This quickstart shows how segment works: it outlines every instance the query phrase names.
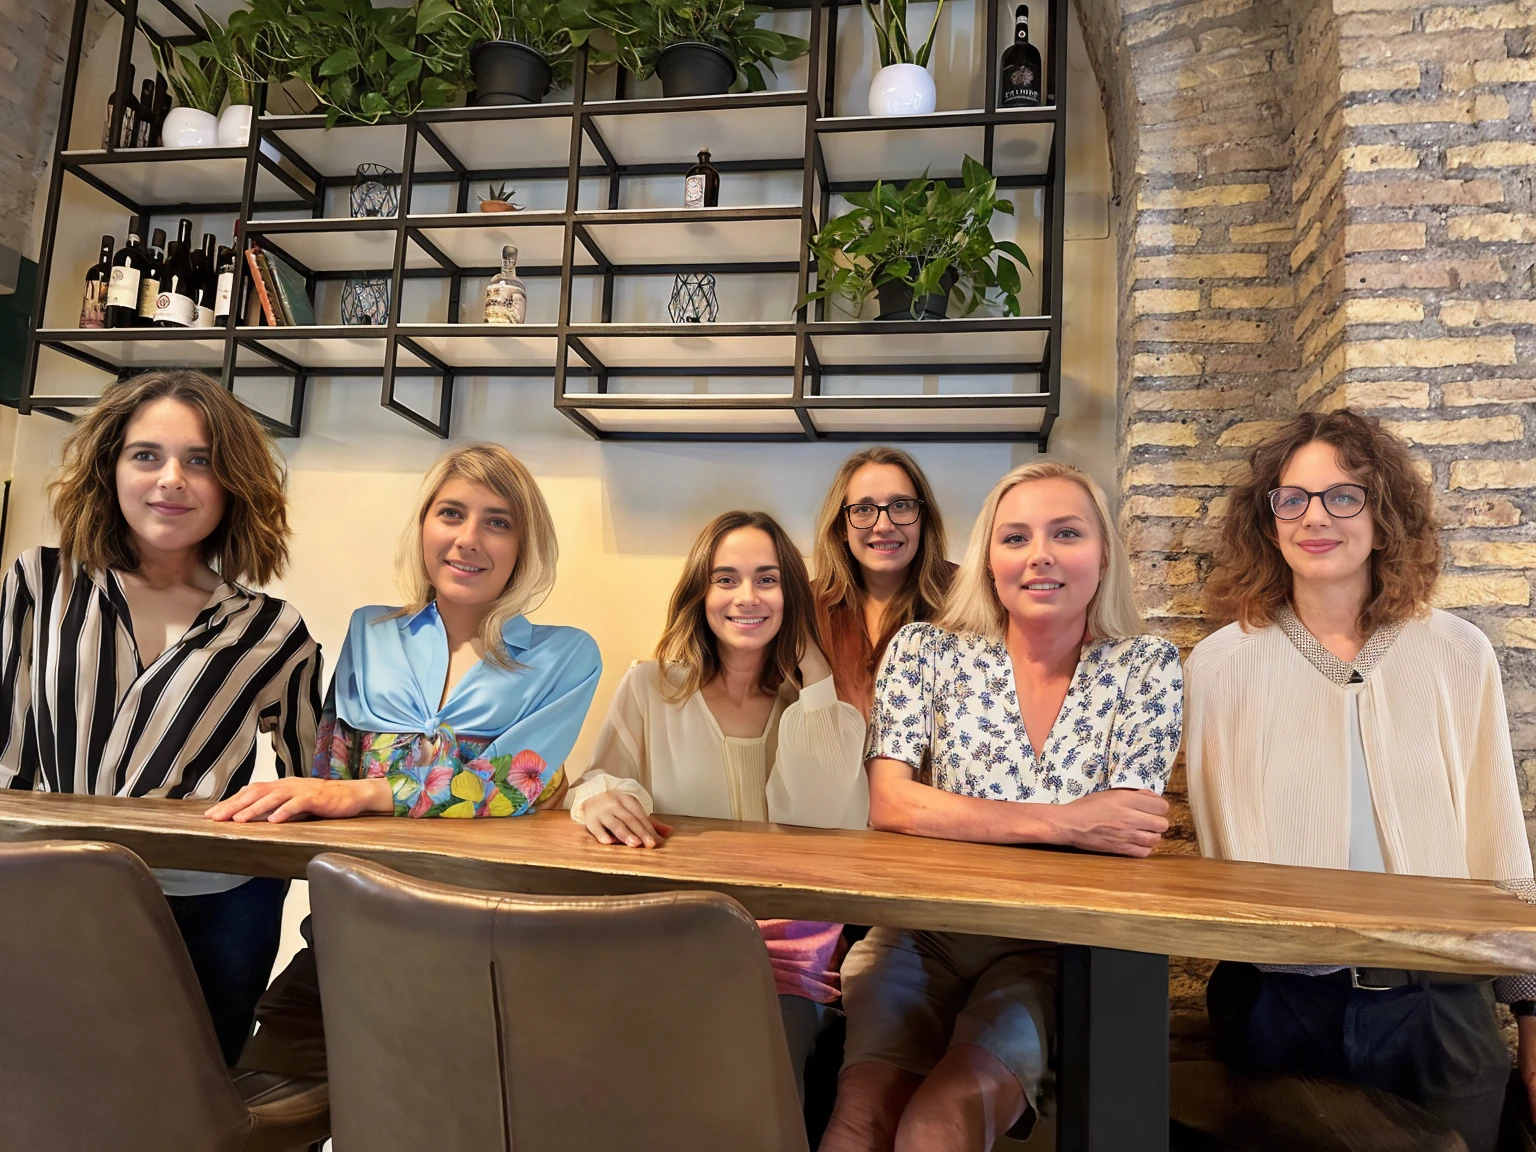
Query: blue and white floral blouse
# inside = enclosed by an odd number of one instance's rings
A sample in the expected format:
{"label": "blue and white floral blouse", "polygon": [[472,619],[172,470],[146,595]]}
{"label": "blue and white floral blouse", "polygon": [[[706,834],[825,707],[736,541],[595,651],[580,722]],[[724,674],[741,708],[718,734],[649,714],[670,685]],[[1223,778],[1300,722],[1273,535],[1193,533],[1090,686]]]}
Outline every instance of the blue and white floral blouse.
{"label": "blue and white floral blouse", "polygon": [[922,621],[903,627],[891,641],[877,682],[865,757],[894,759],[914,766],[931,785],[963,796],[1062,804],[1103,788],[1130,787],[1163,791],[1179,747],[1182,725],[1183,679],[1178,650],[1156,635],[1090,642],[1083,647],[1076,671],[1041,757],[1033,750],[1019,708],[1011,660],[1003,643],[946,631]]}

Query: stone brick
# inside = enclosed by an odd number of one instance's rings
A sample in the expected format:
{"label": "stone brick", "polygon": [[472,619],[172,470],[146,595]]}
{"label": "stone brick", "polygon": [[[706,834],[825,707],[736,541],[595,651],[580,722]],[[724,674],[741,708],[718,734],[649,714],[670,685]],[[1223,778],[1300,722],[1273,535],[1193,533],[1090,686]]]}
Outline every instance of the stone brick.
{"label": "stone brick", "polygon": [[1536,324],[1536,300],[1459,300],[1443,302],[1440,309],[1440,321],[1447,327],[1476,327],[1486,325],[1508,324],[1525,325]]}
{"label": "stone brick", "polygon": [[1447,235],[1452,240],[1474,240],[1488,242],[1530,242],[1536,239],[1536,215],[1515,213],[1490,213],[1452,217],[1447,223]]}
{"label": "stone brick", "polygon": [[1463,490],[1516,489],[1536,487],[1536,459],[1517,459],[1505,460],[1477,459],[1452,461],[1450,472],[1450,488]]}
{"label": "stone brick", "polygon": [[[1373,68],[1346,68],[1341,71],[1339,80],[1340,90],[1346,93],[1369,91],[1394,91],[1418,88],[1421,82],[1421,73],[1418,64],[1407,63]],[[1412,7],[1418,7],[1418,0],[1413,0]],[[1352,0],[1341,0],[1346,4]]]}
{"label": "stone brick", "polygon": [[1131,488],[1162,486],[1185,487],[1226,487],[1239,482],[1248,472],[1247,462],[1243,460],[1215,461],[1175,461],[1139,464],[1129,469],[1126,474],[1126,485]]}
{"label": "stone brick", "polygon": [[1428,408],[1429,402],[1429,384],[1416,381],[1353,381],[1346,384],[1343,388],[1345,403],[1349,407],[1366,409],[1392,407]]}
{"label": "stone brick", "polygon": [[1507,29],[1527,27],[1536,24],[1536,12],[1527,4],[1508,3],[1486,5],[1478,7],[1452,7],[1434,8],[1424,13],[1423,30],[1426,34],[1466,29]]}
{"label": "stone brick", "polygon": [[1168,422],[1137,422],[1130,426],[1127,442],[1129,446],[1195,446],[1200,441],[1195,426],[1184,422],[1172,421]]}
{"label": "stone brick", "polygon": [[1401,179],[1369,183],[1353,183],[1345,186],[1344,193],[1348,207],[1411,207],[1423,205],[1484,205],[1502,202],[1505,194],[1499,181],[1490,179],[1455,180],[1438,180],[1410,177]]}
{"label": "stone brick", "polygon": [[1169,562],[1166,566],[1164,572],[1164,579],[1170,586],[1185,586],[1195,583],[1199,578],[1199,567],[1197,561],[1189,556]]}
{"label": "stone brick", "polygon": [[1138,174],[1149,175],[1177,175],[1198,173],[1200,165],[1200,155],[1196,150],[1159,153],[1139,153],[1136,159],[1135,169]]}
{"label": "stone brick", "polygon": [[1140,257],[1134,262],[1133,279],[1188,279],[1209,278],[1214,279],[1237,278],[1259,279],[1267,275],[1268,256],[1263,253],[1213,253],[1209,254],[1178,254],[1162,256]]}
{"label": "stone brick", "polygon": [[1197,343],[1263,343],[1271,340],[1272,326],[1266,323],[1242,320],[1208,320],[1142,320],[1135,325],[1133,337],[1138,342]]}
{"label": "stone brick", "polygon": [[1248,421],[1233,425],[1222,432],[1217,441],[1219,447],[1251,447],[1259,443],[1284,424],[1284,421]]}
{"label": "stone brick", "polygon": [[1465,260],[1423,259],[1368,262],[1350,262],[1346,269],[1349,286],[1371,289],[1431,288],[1457,288],[1473,284],[1504,282],[1505,274],[1496,256]]}
{"label": "stone brick", "polygon": [[1132,360],[1132,374],[1136,377],[1171,377],[1199,375],[1203,372],[1203,358],[1197,354],[1166,352],[1162,353],[1137,353]]}
{"label": "stone brick", "polygon": [[1480,380],[1446,383],[1442,390],[1443,402],[1447,405],[1456,407],[1490,404],[1521,403],[1536,403],[1536,379],[1502,379],[1498,380]]}
{"label": "stone brick", "polygon": [[1225,145],[1209,148],[1205,157],[1205,171],[1207,175],[1272,171],[1281,171],[1290,168],[1291,158],[1289,147],[1279,144],[1264,146],[1241,146]]}
{"label": "stone brick", "polygon": [[1471,64],[1473,76],[1476,83],[1523,83],[1536,81],[1536,57],[1522,57],[1518,58],[1477,60]]}
{"label": "stone brick", "polygon": [[1403,222],[1346,224],[1344,235],[1346,252],[1423,249],[1426,245],[1426,226],[1421,222]]}
{"label": "stone brick", "polygon": [[1291,251],[1289,259],[1290,267],[1293,272],[1300,268],[1317,250],[1322,238],[1323,232],[1321,224],[1315,223],[1302,237]]}
{"label": "stone brick", "polygon": [[1138,207],[1144,210],[1201,208],[1247,204],[1267,200],[1270,194],[1269,184],[1244,183],[1212,185],[1198,188],[1150,190],[1138,193]]}
{"label": "stone brick", "polygon": [[1358,298],[1345,300],[1341,313],[1346,324],[1378,324],[1420,322],[1425,318],[1422,302],[1411,298]]}
{"label": "stone brick", "polygon": [[[1135,522],[1126,528],[1126,545],[1133,556],[1143,553],[1213,553],[1221,541],[1218,528],[1205,523],[1163,519],[1153,519]],[[1134,487],[1137,481],[1128,474],[1126,483]],[[1202,486],[1225,486],[1224,482],[1213,482]],[[1159,480],[1152,480],[1153,485],[1167,482]]]}
{"label": "stone brick", "polygon": [[1438,580],[1433,595],[1433,605],[1442,609],[1508,605],[1525,606],[1530,605],[1530,583],[1524,576],[1511,573],[1490,573],[1471,575],[1446,574]]}
{"label": "stone brick", "polygon": [[1512,527],[1521,523],[1521,510],[1509,499],[1502,497],[1443,498],[1442,522],[1453,522],[1463,528],[1489,527],[1493,528]]}
{"label": "stone brick", "polygon": [[[1427,34],[1413,36],[1411,52],[1420,66],[1432,63],[1459,63],[1471,60],[1486,60],[1498,58],[1506,54],[1503,32],[1496,30],[1469,30],[1431,35]],[[1368,36],[1341,40],[1338,53],[1340,62],[1346,68],[1397,64],[1405,46],[1396,38]]]}
{"label": "stone brick", "polygon": [[1229,226],[1228,239],[1235,244],[1263,244],[1289,242],[1294,238],[1294,229],[1285,222],[1272,221],[1257,224]]}
{"label": "stone brick", "polygon": [[1468,541],[1454,541],[1448,546],[1455,565],[1462,567],[1519,568],[1536,568],[1536,542]]}
{"label": "stone brick", "polygon": [[1364,37],[1385,38],[1402,36],[1412,31],[1415,18],[1414,12],[1393,12],[1346,15],[1339,20],[1338,27],[1341,40]]}
{"label": "stone brick", "polygon": [[1524,438],[1524,427],[1521,418],[1515,415],[1481,418],[1468,418],[1444,420],[1390,421],[1384,423],[1385,428],[1407,442],[1425,445],[1451,445],[1518,441]]}
{"label": "stone brick", "polygon": [[1193,518],[1199,516],[1202,506],[1201,501],[1195,497],[1175,496],[1154,496],[1136,495],[1128,498],[1123,505],[1124,515],[1132,517],[1150,517]]}
{"label": "stone brick", "polygon": [[1135,292],[1133,296],[1134,315],[1175,313],[1197,311],[1201,305],[1201,293],[1197,290],[1171,289],[1148,289]]}
{"label": "stone brick", "polygon": [[1223,18],[1252,7],[1255,0],[1201,0],[1197,3],[1186,4],[1128,24],[1125,31],[1126,43],[1133,46],[1212,20]]}
{"label": "stone brick", "polygon": [[1485,336],[1487,337],[1398,339],[1352,343],[1345,346],[1345,368],[1403,367],[1431,368],[1467,364],[1510,364],[1515,362],[1514,336]]}
{"label": "stone brick", "polygon": [[1211,296],[1211,307],[1219,309],[1274,309],[1291,307],[1295,303],[1293,290],[1288,285],[1280,286],[1237,288],[1220,287],[1213,290]]}
{"label": "stone brick", "polygon": [[[1398,125],[1440,123],[1459,123],[1468,124],[1506,119],[1508,115],[1508,102],[1502,95],[1480,95],[1449,100],[1397,103],[1390,100],[1349,106],[1344,111],[1345,124],[1353,126]],[[1418,167],[1418,154],[1412,154],[1413,163],[1378,164],[1374,167]],[[1350,168],[1355,169],[1360,166],[1348,162]],[[1349,152],[1358,152],[1359,148],[1351,148]]]}
{"label": "stone brick", "polygon": [[1505,647],[1527,649],[1536,649],[1536,618],[1523,617],[1497,618],[1489,622],[1487,629],[1491,642],[1497,647]]}
{"label": "stone brick", "polygon": [[1136,231],[1136,243],[1139,248],[1190,247],[1198,243],[1202,230],[1197,227],[1181,224],[1171,224],[1143,221],[1138,224]]}
{"label": "stone brick", "polygon": [[1211,499],[1207,506],[1207,519],[1212,521],[1221,519],[1225,517],[1230,506],[1230,496],[1219,496]]}
{"label": "stone brick", "polygon": [[1463,167],[1483,168],[1500,167],[1526,167],[1536,164],[1536,143],[1501,141],[1491,141],[1482,143],[1448,148],[1446,154],[1446,167],[1453,169]]}
{"label": "stone brick", "polygon": [[1246,407],[1253,403],[1254,393],[1247,390],[1224,390],[1212,388],[1193,390],[1156,390],[1138,389],[1130,393],[1131,408],[1135,411],[1172,411],[1227,410]]}

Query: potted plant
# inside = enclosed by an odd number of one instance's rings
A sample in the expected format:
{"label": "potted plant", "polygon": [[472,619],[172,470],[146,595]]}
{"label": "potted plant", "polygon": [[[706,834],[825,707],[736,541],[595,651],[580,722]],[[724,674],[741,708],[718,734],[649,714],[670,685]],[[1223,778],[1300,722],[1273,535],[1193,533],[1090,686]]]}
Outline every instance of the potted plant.
{"label": "potted plant", "polygon": [[485,197],[480,200],[479,211],[483,213],[522,211],[522,206],[516,204],[511,200],[516,190],[503,182],[490,184]]}
{"label": "potted plant", "polygon": [[614,51],[602,54],[603,62],[617,62],[639,79],[658,74],[666,97],[724,94],[735,85],[739,74],[747,91],[762,91],[768,86],[762,69],[774,70],[773,60],[794,60],[809,51],[809,41],[756,26],[758,19],[772,10],[738,0],[610,0],[593,8],[592,21],[612,35]]}
{"label": "potted plant", "polygon": [[161,132],[163,146],[175,148],[218,146],[218,114],[228,87],[228,75],[211,56],[206,42],[174,45],[151,38],[150,43],[156,66],[177,101],[166,115]]}
{"label": "potted plant", "polygon": [[881,67],[873,76],[869,91],[869,108],[871,115],[882,116],[932,113],[936,106],[936,92],[933,78],[927,69],[944,0],[938,0],[926,39],[916,49],[908,28],[907,0],[861,0],[873,26]]}
{"label": "potted plant", "polygon": [[256,86],[264,80],[263,67],[267,29],[260,15],[248,9],[238,9],[231,13],[227,24],[222,24],[198,6],[208,37],[196,47],[224,74],[229,104],[218,117],[217,142],[222,147],[242,147],[247,144],[254,113],[254,95]]}
{"label": "potted plant", "polygon": [[973,313],[995,289],[1008,315],[1019,316],[1020,267],[1030,270],[1028,259],[1016,243],[994,239],[989,222],[996,212],[1012,214],[1013,204],[997,197],[996,179],[969,155],[963,162],[961,185],[958,189],[924,175],[900,187],[878,181],[869,192],[844,194],[852,210],[829,221],[810,241],[817,263],[817,289],[805,295],[798,306],[820,299],[843,297],[856,317],[872,292],[877,295],[880,319],[944,319],[951,288],[958,290],[962,316]]}
{"label": "potted plant", "polygon": [[548,91],[570,86],[576,48],[584,42],[591,26],[586,5],[579,0],[459,0],[459,10],[467,20],[471,35],[468,59],[473,78],[474,105],[495,105],[539,103]]}

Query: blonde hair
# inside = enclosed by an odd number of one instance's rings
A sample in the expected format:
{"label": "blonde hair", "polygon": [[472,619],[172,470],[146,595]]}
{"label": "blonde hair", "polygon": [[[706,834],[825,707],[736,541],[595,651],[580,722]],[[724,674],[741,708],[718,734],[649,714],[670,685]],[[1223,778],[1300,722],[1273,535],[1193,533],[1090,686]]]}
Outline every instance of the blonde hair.
{"label": "blonde hair", "polygon": [[436,599],[436,590],[431,584],[423,554],[422,526],[444,483],[456,478],[484,488],[506,502],[518,537],[518,555],[512,574],[500,596],[489,605],[480,629],[485,661],[511,671],[519,667],[507,649],[502,636],[505,624],[519,615],[536,609],[553,587],[559,551],[553,520],[539,487],[528,469],[502,446],[481,443],[456,449],[443,457],[425,474],[417,507],[401,538],[397,560],[398,581],[406,604],[382,619],[414,614]]}
{"label": "blonde hair", "polygon": [[1091,477],[1068,464],[1047,460],[1016,467],[999,480],[985,500],[937,625],[947,631],[972,634],[999,643],[1006,635],[1007,614],[998,597],[989,564],[990,541],[999,505],[1005,494],[1022,483],[1054,478],[1071,480],[1087,494],[1094,509],[1104,547],[1105,561],[1099,584],[1087,608],[1087,631],[1093,639],[1122,639],[1140,634],[1145,626],[1134,601],[1128,553],[1118,532],[1113,526],[1104,492]]}

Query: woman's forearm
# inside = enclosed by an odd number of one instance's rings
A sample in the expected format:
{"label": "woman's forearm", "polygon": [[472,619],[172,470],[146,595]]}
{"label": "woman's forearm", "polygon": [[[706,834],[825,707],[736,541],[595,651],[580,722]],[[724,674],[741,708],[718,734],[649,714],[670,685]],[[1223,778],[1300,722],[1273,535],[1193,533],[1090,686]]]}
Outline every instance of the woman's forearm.
{"label": "woman's forearm", "polygon": [[993,800],[959,795],[925,785],[914,779],[892,779],[876,770],[871,772],[870,799],[870,823],[874,829],[931,837],[983,843],[1015,844],[1020,843],[1055,844],[1071,843],[1058,806]]}

